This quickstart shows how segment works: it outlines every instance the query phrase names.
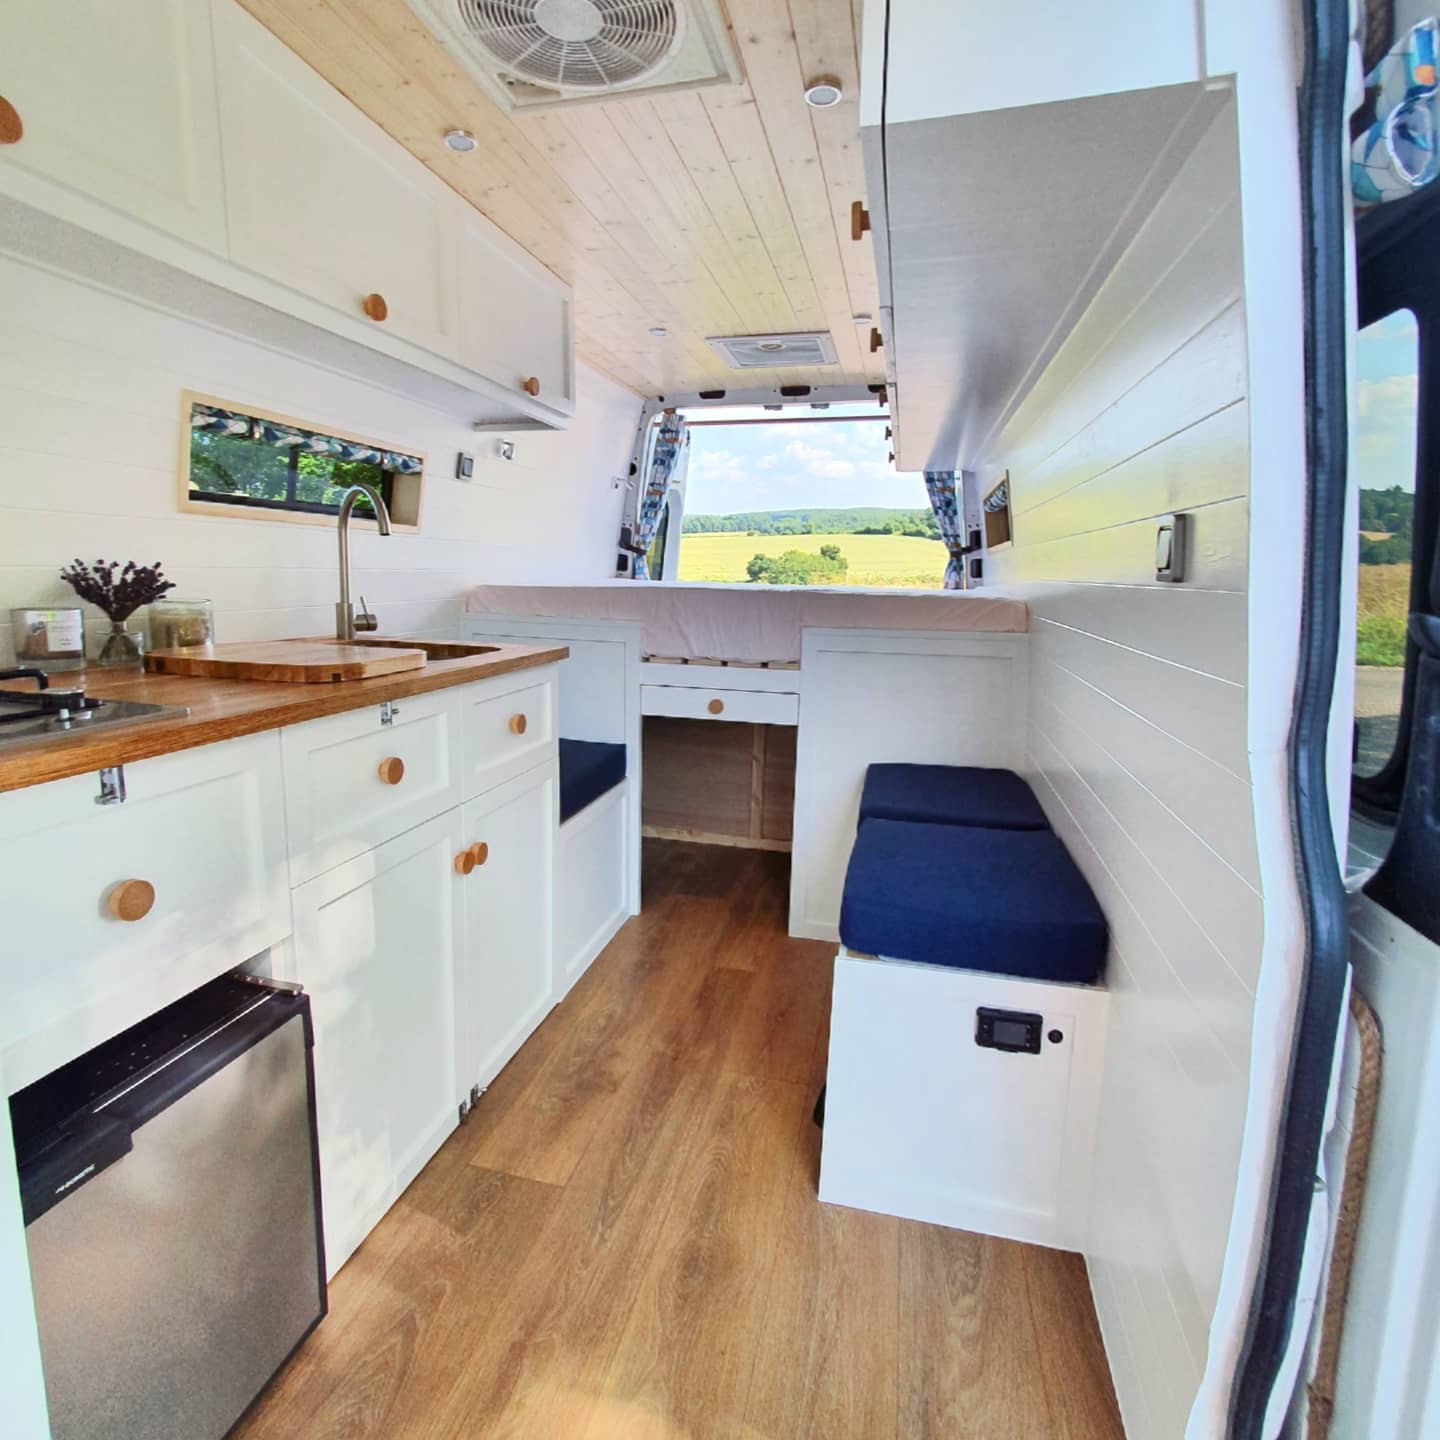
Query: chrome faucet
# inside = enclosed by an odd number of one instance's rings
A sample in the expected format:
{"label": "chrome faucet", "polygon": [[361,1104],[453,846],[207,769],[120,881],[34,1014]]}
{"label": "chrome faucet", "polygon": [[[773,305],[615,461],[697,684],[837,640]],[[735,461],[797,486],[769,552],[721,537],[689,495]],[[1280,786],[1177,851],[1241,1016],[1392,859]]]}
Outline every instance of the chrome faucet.
{"label": "chrome faucet", "polygon": [[336,636],[339,641],[352,641],[357,631],[372,632],[378,628],[378,619],[366,610],[362,595],[360,612],[356,614],[350,600],[349,521],[356,502],[363,496],[369,500],[374,510],[380,535],[391,535],[391,520],[386,504],[377,490],[369,484],[357,483],[347,489],[341,502],[338,518],[339,580],[339,601],[336,607]]}

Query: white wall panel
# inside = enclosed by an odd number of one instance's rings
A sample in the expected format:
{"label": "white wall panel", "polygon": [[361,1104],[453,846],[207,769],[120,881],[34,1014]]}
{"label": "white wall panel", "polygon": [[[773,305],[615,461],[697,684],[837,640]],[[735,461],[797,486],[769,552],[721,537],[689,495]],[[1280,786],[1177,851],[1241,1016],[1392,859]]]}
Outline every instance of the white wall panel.
{"label": "white wall panel", "polygon": [[[75,556],[161,561],[182,594],[212,597],[221,641],[330,633],[336,596],[334,533],[329,527],[179,513],[177,505],[181,391],[189,389],[422,451],[428,462],[420,533],[384,538],[357,528],[352,537],[355,594],[364,594],[388,632],[455,629],[463,589],[482,581],[599,581],[612,573],[621,498],[609,478],[626,471],[640,401],[597,375],[584,371],[574,426],[563,433],[518,433],[513,463],[495,458],[496,440],[409,399],[0,255],[0,299],[8,342],[0,356],[0,664],[13,654],[8,620],[11,606],[75,602],[57,571]],[[475,454],[475,477],[468,483],[453,479],[456,452]]]}
{"label": "white wall panel", "polygon": [[[1263,931],[1247,736],[1250,432],[1234,113],[1228,105],[1193,150],[1080,321],[992,449],[985,480],[1010,470],[1015,541],[989,557],[991,579],[1020,589],[1032,607],[1027,760],[1046,811],[1094,888],[1111,926],[1112,1025],[1097,1146],[1092,1231],[1087,1249],[1102,1328],[1129,1434],[1149,1440],[1180,1440],[1202,1380],[1227,1243],[1247,1099],[1252,1021]],[[1192,517],[1185,583],[1156,582],[1153,561],[1157,517],[1182,510]]]}

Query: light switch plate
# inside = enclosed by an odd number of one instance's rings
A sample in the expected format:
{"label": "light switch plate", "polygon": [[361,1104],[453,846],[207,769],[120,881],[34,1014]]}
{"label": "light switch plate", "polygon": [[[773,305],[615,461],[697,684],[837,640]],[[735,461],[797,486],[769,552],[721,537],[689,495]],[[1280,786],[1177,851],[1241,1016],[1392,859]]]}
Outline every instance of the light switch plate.
{"label": "light switch plate", "polygon": [[1157,530],[1155,549],[1155,574],[1158,581],[1178,583],[1185,579],[1188,532],[1188,516],[1182,512],[1162,518]]}
{"label": "light switch plate", "polygon": [[515,442],[508,439],[497,440],[496,453],[499,459],[506,461],[513,461],[515,457]]}

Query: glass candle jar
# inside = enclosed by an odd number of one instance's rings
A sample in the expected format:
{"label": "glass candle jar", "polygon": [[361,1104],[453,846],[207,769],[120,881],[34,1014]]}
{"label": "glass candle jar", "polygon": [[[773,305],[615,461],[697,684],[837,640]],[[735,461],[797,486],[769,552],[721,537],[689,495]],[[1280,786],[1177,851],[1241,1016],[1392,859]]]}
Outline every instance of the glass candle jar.
{"label": "glass candle jar", "polygon": [[212,643],[214,639],[213,603],[207,599],[184,599],[166,598],[149,605],[150,649],[154,650],[200,646]]}

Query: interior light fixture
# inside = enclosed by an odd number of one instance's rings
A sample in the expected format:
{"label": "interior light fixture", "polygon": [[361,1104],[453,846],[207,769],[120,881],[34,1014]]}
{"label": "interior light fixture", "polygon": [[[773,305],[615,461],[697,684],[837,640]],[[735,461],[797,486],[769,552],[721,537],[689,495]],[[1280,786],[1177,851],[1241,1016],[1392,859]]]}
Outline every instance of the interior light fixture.
{"label": "interior light fixture", "polygon": [[663,326],[658,325],[649,327],[648,334],[654,337],[661,338],[667,336],[668,332],[667,328]]}
{"label": "interior light fixture", "polygon": [[838,105],[843,98],[843,88],[839,79],[829,76],[821,76],[809,82],[804,91],[804,98],[807,104],[816,109],[830,108]]}
{"label": "interior light fixture", "polygon": [[456,153],[469,153],[477,148],[477,140],[473,133],[467,130],[459,128],[452,128],[444,133],[443,138],[445,145]]}

